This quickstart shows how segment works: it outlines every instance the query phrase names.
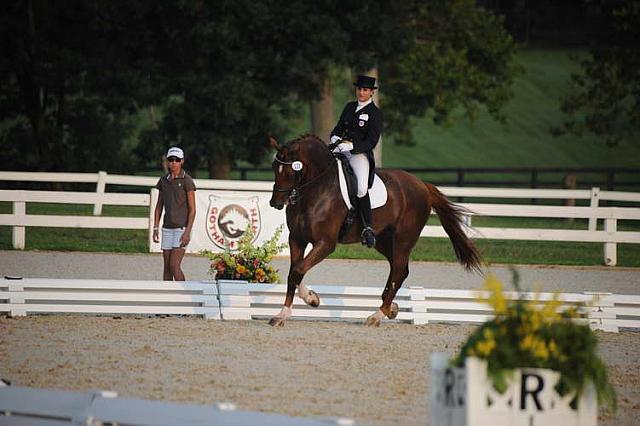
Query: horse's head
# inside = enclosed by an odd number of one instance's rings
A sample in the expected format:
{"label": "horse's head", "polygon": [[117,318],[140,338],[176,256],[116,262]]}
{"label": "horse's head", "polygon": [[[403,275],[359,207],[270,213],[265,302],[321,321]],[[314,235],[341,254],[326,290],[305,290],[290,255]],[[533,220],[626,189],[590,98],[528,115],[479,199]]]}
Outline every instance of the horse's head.
{"label": "horse's head", "polygon": [[305,136],[281,145],[272,137],[269,138],[269,145],[277,151],[272,164],[275,180],[270,205],[275,208],[280,210],[288,203],[292,205],[296,203],[304,183],[305,178],[312,178],[316,173],[319,161],[328,161],[330,157],[325,144],[319,139],[313,136]]}

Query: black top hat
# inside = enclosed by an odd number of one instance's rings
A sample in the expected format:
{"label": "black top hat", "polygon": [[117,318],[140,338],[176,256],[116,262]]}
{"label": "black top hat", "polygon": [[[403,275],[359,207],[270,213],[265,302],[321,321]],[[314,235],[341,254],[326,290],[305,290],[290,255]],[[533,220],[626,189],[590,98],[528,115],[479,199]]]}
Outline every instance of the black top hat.
{"label": "black top hat", "polygon": [[353,83],[355,87],[364,88],[377,89],[376,82],[376,78],[364,75],[358,75],[357,78],[357,82]]}

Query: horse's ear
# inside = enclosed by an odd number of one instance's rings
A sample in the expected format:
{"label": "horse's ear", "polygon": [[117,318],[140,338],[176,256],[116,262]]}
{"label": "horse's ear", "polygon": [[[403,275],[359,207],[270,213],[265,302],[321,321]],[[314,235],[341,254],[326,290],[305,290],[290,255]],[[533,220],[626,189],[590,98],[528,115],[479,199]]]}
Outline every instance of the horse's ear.
{"label": "horse's ear", "polygon": [[272,148],[276,149],[278,151],[282,150],[281,149],[281,147],[273,136],[269,136],[267,141],[267,145]]}

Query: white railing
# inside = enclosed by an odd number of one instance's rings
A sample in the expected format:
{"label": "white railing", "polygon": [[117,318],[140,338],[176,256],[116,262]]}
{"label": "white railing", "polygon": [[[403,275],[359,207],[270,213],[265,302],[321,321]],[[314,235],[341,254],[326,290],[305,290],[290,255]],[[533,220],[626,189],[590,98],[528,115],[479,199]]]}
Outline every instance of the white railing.
{"label": "white railing", "polygon": [[0,424],[15,425],[101,425],[105,424],[124,425],[206,425],[229,426],[235,425],[260,426],[309,426],[352,425],[356,423],[351,419],[338,417],[307,418],[287,416],[274,413],[265,413],[236,410],[235,403],[221,402],[209,405],[193,405],[120,397],[114,391],[97,391],[81,392],[12,386],[0,386]]}
{"label": "white railing", "polygon": [[150,207],[150,194],[99,193],[15,190],[0,190],[0,201],[12,202],[13,210],[12,214],[0,214],[0,225],[12,226],[12,235],[13,247],[17,249],[25,249],[26,233],[25,227],[31,226],[50,227],[125,229],[150,229],[150,217],[124,217],[43,215],[27,214],[26,204],[31,202],[73,204],[98,204]]}
{"label": "white railing", "polygon": [[[613,201],[640,202],[640,193],[635,193],[616,191],[602,191],[596,187],[589,190],[518,189],[488,188],[458,187],[438,187],[449,197],[472,197],[476,198],[545,199],[589,200],[591,207],[598,207],[600,201]],[[69,173],[0,171],[0,181],[49,182],[72,183],[96,183],[96,193],[101,194],[105,192],[106,185],[120,185],[154,187],[159,177],[138,176],[109,174],[103,170],[96,173]],[[273,182],[260,181],[216,180],[206,179],[195,179],[196,186],[201,189],[213,189],[241,191],[272,191]],[[101,211],[102,200],[98,197],[95,202],[94,215],[99,215]],[[589,226],[591,231],[596,225],[590,221]]]}
{"label": "white railing", "polygon": [[[199,315],[209,319],[241,320],[268,318],[280,313],[286,292],[286,284],[251,284],[229,281],[175,282],[123,280],[48,279],[0,279],[0,311],[15,316],[43,313],[136,314],[142,315],[163,314]],[[471,290],[448,290],[411,287],[399,289],[395,299],[401,309],[396,320],[420,325],[432,322],[481,323],[491,318],[491,308],[477,300],[478,292]],[[321,296],[321,307],[312,309],[296,297],[293,306],[293,318],[333,320],[364,320],[379,308],[382,289],[377,287],[326,285],[309,285]],[[588,292],[559,294],[564,306],[578,306],[592,328],[615,332],[620,328],[640,328],[640,295],[622,295]],[[547,300],[553,298],[553,293],[506,293],[509,298],[523,297],[528,300]]]}
{"label": "white railing", "polygon": [[[588,200],[589,206],[582,207],[537,205],[463,203],[477,216],[516,217],[540,217],[574,219],[588,219],[588,226],[586,230],[567,229],[509,228],[488,227],[470,228],[468,233],[475,238],[552,241],[591,242],[603,244],[603,264],[611,266],[617,265],[617,243],[640,243],[640,232],[618,230],[618,220],[640,220],[640,207],[600,207],[600,201],[620,201],[630,203],[640,203],[640,193],[612,191],[601,191],[598,187],[587,190],[521,189],[450,187],[440,187],[441,191],[449,197],[488,198],[493,199]],[[27,215],[25,202],[42,202],[84,204],[94,204],[94,216],[101,215],[103,205],[108,204],[151,207],[154,198],[147,194],[105,193],[106,184],[111,184],[153,187],[157,181],[157,177],[110,175],[105,172],[93,173],[52,173],[0,172],[0,180],[96,183],[96,193],[40,191],[0,190],[0,201],[13,202],[13,214],[0,214],[0,225],[13,226],[13,246],[21,250],[25,245],[25,226],[51,226],[140,229],[150,229],[153,211],[149,208],[149,218]],[[248,191],[264,193],[272,191],[272,182],[196,179],[196,186],[201,189],[210,189],[224,191]],[[447,237],[441,226],[426,226],[420,235],[427,237]],[[598,219],[604,223],[603,229],[598,229]]]}
{"label": "white railing", "polygon": [[[481,238],[503,240],[566,241],[604,243],[604,265],[615,266],[617,262],[617,243],[640,243],[640,232],[626,231],[618,231],[618,220],[640,220],[640,208],[600,207],[543,206],[537,205],[479,204],[461,204],[478,216],[509,217],[548,218],[587,219],[595,225],[586,230],[566,229],[478,227],[468,228],[467,234],[474,238]],[[434,226],[426,225],[421,232],[421,237],[448,237],[441,226]],[[595,224],[600,219],[604,220],[604,229],[597,229]]]}
{"label": "white railing", "polygon": [[[102,171],[95,173],[65,173],[43,172],[24,172],[0,171],[0,181],[46,182],[75,183],[96,183],[96,194],[101,194],[105,193],[106,185],[115,185],[140,186],[149,188],[154,187],[158,181],[159,177],[137,176],[110,174],[106,172]],[[271,191],[273,186],[271,182],[256,181],[217,180],[206,179],[194,179],[197,188],[202,189],[246,191]],[[107,203],[98,197],[92,204],[94,204],[94,215],[100,215],[102,211],[102,205]]]}

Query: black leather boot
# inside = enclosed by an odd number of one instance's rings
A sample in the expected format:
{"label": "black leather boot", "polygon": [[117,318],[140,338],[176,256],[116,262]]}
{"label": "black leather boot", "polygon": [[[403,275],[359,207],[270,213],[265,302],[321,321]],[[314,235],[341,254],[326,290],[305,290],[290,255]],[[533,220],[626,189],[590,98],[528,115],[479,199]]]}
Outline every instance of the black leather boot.
{"label": "black leather boot", "polygon": [[363,198],[357,198],[358,204],[358,209],[360,213],[363,224],[363,230],[361,234],[361,240],[362,244],[370,248],[374,247],[376,243],[375,235],[371,226],[372,221],[371,216],[371,207],[370,200],[368,192]]}

